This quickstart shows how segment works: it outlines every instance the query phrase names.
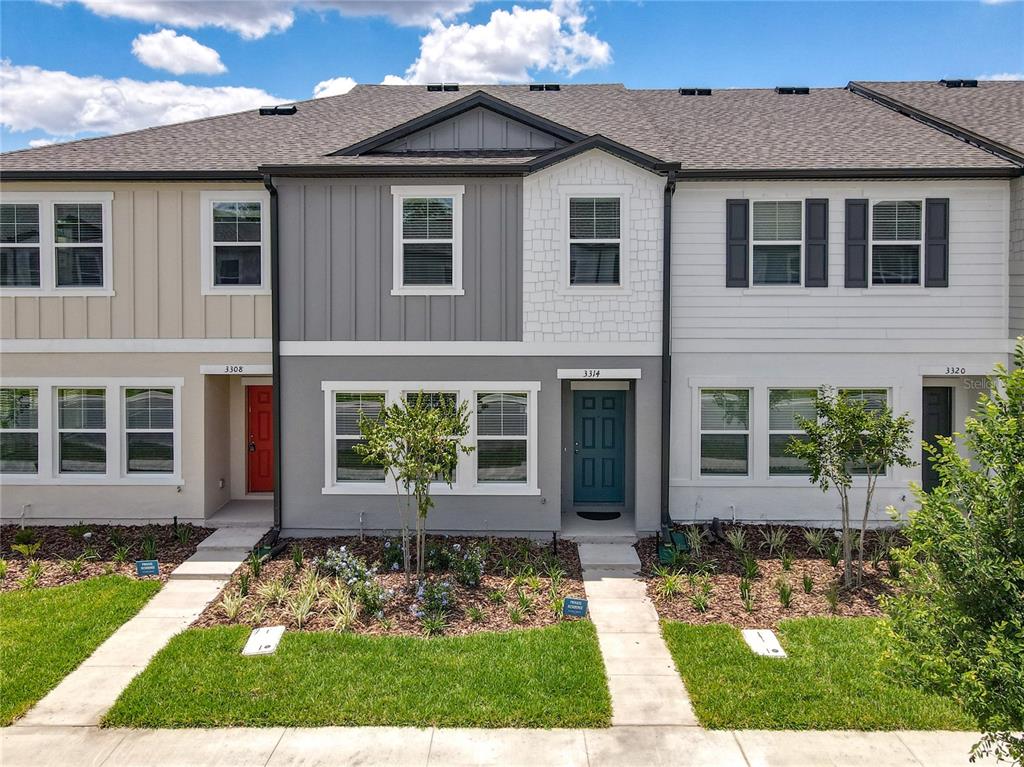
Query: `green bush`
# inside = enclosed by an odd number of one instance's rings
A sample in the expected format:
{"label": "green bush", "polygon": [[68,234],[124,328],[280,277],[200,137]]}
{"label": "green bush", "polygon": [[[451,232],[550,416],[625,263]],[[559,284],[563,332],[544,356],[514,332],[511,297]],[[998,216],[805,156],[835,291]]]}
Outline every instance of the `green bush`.
{"label": "green bush", "polygon": [[952,697],[979,722],[987,734],[974,750],[979,755],[994,753],[1021,763],[1024,759],[1024,739],[1017,733],[1024,728],[1024,339],[1018,339],[1015,355],[1017,367],[1012,373],[998,365],[991,379],[991,394],[980,396],[973,416],[967,419],[961,441],[970,456],[961,455],[951,438],[939,438],[938,448],[928,448],[941,484],[928,493],[914,487],[921,507],[912,514],[904,532],[909,544],[892,552],[902,588],[883,603],[888,614],[889,658],[896,668],[923,687]]}

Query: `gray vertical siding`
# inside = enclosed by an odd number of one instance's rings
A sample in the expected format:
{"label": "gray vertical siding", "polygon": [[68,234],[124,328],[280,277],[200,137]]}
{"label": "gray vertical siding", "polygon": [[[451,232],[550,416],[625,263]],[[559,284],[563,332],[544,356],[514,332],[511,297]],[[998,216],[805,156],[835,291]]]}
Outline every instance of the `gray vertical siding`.
{"label": "gray vertical siding", "polygon": [[520,179],[475,179],[447,178],[437,183],[464,185],[463,212],[463,296],[393,296],[392,185],[430,184],[422,179],[364,179],[280,180],[280,216],[282,340],[289,341],[506,341],[522,339],[522,185]]}
{"label": "gray vertical siding", "polygon": [[505,117],[485,108],[476,108],[382,146],[378,151],[399,153],[412,151],[447,150],[548,150],[563,147],[565,142],[545,132],[530,127],[518,121]]}

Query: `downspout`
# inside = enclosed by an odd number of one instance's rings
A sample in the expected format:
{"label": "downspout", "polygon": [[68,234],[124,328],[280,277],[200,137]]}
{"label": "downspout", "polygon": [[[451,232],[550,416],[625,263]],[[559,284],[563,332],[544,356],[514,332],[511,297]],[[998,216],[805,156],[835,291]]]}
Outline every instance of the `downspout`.
{"label": "downspout", "polygon": [[278,189],[274,186],[271,174],[263,174],[263,183],[270,195],[270,261],[272,328],[272,406],[274,482],[273,505],[274,538],[282,527],[282,454],[281,401],[281,364],[280,345],[279,240]]}
{"label": "downspout", "polygon": [[676,186],[676,170],[669,170],[664,191],[663,226],[663,290],[662,297],[661,414],[661,485],[660,512],[662,540],[670,540],[668,535],[671,524],[669,505],[670,447],[671,437],[671,401],[672,397],[671,380],[672,297],[671,243],[672,227],[672,201]]}

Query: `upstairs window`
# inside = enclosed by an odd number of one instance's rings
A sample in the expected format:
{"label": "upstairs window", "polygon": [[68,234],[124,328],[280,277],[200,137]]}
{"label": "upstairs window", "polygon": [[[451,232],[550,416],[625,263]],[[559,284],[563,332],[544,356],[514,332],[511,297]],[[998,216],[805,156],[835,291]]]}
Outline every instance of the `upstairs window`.
{"label": "upstairs window", "polygon": [[802,201],[755,201],[752,205],[752,264],[753,286],[798,286],[802,284],[801,270],[803,239]]}
{"label": "upstairs window", "polygon": [[23,295],[112,295],[110,209],[113,194],[106,192],[5,192],[0,209],[0,291],[6,294]]}
{"label": "upstairs window", "polygon": [[392,187],[395,203],[395,238],[393,295],[461,294],[461,219],[463,187]]}
{"label": "upstairs window", "polygon": [[920,285],[921,271],[923,202],[917,201],[882,201],[872,204],[871,223],[871,285]]}
{"label": "upstairs window", "polygon": [[569,286],[591,286],[618,287],[621,283],[621,200],[617,197],[570,197],[569,203]]}
{"label": "upstairs window", "polygon": [[202,215],[201,232],[203,255],[203,293],[249,294],[269,291],[269,227],[267,219],[268,202],[266,193],[235,191],[231,192],[205,192],[201,194]]}
{"label": "upstairs window", "polygon": [[104,284],[104,233],[102,205],[98,203],[59,203],[54,204],[54,227],[56,288],[74,287],[101,288]]}
{"label": "upstairs window", "polygon": [[39,288],[41,284],[40,263],[41,236],[40,225],[40,207],[38,203],[10,204],[0,204],[0,287],[20,287]]}

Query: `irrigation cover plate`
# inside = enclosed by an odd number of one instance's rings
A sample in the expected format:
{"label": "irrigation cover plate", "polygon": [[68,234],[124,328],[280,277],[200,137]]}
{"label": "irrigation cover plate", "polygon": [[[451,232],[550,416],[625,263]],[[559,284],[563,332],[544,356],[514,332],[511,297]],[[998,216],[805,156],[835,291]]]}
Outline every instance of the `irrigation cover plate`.
{"label": "irrigation cover plate", "polygon": [[753,652],[759,655],[767,657],[786,658],[786,654],[773,631],[766,629],[746,629],[741,631],[744,639]]}
{"label": "irrigation cover plate", "polygon": [[250,635],[242,652],[242,656],[263,655],[273,654],[276,650],[285,630],[284,626],[255,628]]}

